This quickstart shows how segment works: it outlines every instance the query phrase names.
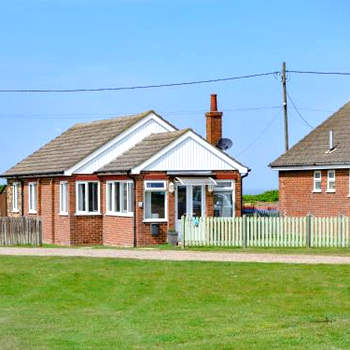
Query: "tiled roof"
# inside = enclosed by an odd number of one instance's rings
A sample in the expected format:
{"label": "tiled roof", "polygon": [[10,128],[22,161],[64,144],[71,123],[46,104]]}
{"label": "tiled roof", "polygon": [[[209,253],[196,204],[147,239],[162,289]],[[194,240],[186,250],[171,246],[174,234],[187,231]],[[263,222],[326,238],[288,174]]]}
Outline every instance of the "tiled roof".
{"label": "tiled roof", "polygon": [[141,164],[147,160],[177,139],[185,133],[192,129],[177,130],[179,131],[161,133],[153,134],[147,137],[130,149],[103,167],[97,172],[104,172],[127,171]]}
{"label": "tiled roof", "polygon": [[151,113],[153,111],[149,111],[135,115],[114,118],[86,123],[80,123],[75,125],[47,144],[5,172],[2,176],[60,173],[73,166],[93,152]]}
{"label": "tiled roof", "polygon": [[[289,150],[270,164],[271,167],[309,166],[328,165],[335,165],[350,164],[350,102],[348,102],[324,122],[316,128]],[[330,151],[329,148],[329,135],[331,130],[333,130],[335,148]]]}

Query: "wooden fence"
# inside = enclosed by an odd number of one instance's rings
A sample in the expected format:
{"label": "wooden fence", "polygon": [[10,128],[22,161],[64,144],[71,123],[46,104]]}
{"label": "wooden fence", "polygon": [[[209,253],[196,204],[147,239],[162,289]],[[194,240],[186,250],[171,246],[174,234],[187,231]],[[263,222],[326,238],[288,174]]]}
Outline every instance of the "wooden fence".
{"label": "wooden fence", "polygon": [[42,227],[41,220],[37,218],[21,217],[16,218],[12,217],[0,217],[0,246],[21,245],[31,245],[42,246]]}
{"label": "wooden fence", "polygon": [[340,217],[314,217],[310,216],[302,217],[245,217],[227,218],[206,217],[200,218],[182,217],[182,240],[183,246],[220,246],[243,247],[350,247],[350,217],[338,216]]}

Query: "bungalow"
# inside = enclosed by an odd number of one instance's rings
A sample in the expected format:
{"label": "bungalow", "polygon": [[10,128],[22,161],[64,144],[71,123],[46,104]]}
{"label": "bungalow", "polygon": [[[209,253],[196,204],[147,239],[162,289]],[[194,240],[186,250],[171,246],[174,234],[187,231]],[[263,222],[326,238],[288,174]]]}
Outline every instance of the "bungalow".
{"label": "bungalow", "polygon": [[222,148],[222,113],[217,111],[216,95],[211,95],[211,111],[206,114],[206,140],[191,129],[179,130],[152,110],[136,115],[77,124],[1,175],[8,180],[8,216],[38,216],[42,217],[44,242],[65,245],[99,244],[125,246],[142,246],[166,242],[167,230],[175,226],[181,235],[180,219],[183,215],[200,216],[241,216],[242,178],[248,174],[249,169],[227,154]]}
{"label": "bungalow", "polygon": [[349,175],[350,163],[350,101],[284,154],[270,164],[271,168],[278,171],[279,175],[280,205],[281,212],[288,216],[303,216],[310,214],[317,216],[330,216],[343,215],[350,216],[350,179]]}

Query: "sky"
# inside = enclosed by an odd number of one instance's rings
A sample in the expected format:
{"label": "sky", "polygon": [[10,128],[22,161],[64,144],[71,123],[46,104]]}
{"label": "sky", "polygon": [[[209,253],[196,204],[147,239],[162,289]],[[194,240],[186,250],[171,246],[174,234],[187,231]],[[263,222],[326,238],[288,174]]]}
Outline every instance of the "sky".
{"label": "sky", "polygon": [[[175,1],[147,0],[123,0],[105,1],[73,0],[19,1],[14,0],[1,2],[0,21],[0,89],[55,89],[111,87],[154,84],[211,79],[280,70],[284,60],[289,70],[339,71],[350,72],[350,28],[348,24],[349,2],[344,0],[275,1],[179,0]],[[135,113],[153,109],[179,128],[190,127],[205,136],[205,113],[209,107],[209,95],[217,92],[219,109],[223,111],[223,134],[234,141],[229,153],[252,170],[244,182],[244,193],[253,193],[278,187],[278,175],[267,165],[284,152],[284,144],[281,82],[277,75],[258,78],[170,88],[96,93],[40,94],[0,93],[0,114],[1,126],[0,147],[1,153],[0,174],[75,123]],[[350,99],[350,77],[300,75],[288,74],[287,90],[302,115],[311,126],[316,126]],[[310,128],[289,104],[290,145],[294,144],[309,132]]]}

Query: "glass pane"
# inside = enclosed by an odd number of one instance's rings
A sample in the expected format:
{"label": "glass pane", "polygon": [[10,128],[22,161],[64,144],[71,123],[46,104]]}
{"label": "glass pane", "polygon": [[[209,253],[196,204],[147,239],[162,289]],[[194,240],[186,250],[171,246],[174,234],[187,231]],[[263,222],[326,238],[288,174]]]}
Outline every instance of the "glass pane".
{"label": "glass pane", "polygon": [[145,217],[149,219],[154,219],[165,218],[165,192],[163,191],[161,192],[146,192],[145,195],[145,206],[146,204],[145,213],[146,213]]}
{"label": "glass pane", "polygon": [[232,187],[232,183],[230,181],[226,181],[224,182],[218,182],[218,185],[214,187],[216,188],[215,189],[227,188],[231,188]]}
{"label": "glass pane", "polygon": [[164,183],[162,182],[150,182],[152,183],[147,183],[147,188],[164,188]]}
{"label": "glass pane", "polygon": [[186,202],[186,187],[184,186],[178,186],[177,191],[177,200],[178,202],[177,207],[178,219],[182,219],[180,218],[184,215],[186,215],[186,207],[187,209]]}
{"label": "glass pane", "polygon": [[115,182],[114,185],[114,207],[116,212],[120,212],[120,184],[119,182]]}
{"label": "glass pane", "polygon": [[133,212],[133,205],[134,201],[133,192],[133,183],[128,183],[128,212]]}
{"label": "glass pane", "polygon": [[89,182],[88,185],[88,192],[89,212],[97,212],[98,210],[98,184]]}
{"label": "glass pane", "polygon": [[120,211],[124,212],[127,212],[127,183],[121,183],[122,195],[122,210]]}
{"label": "glass pane", "polygon": [[232,191],[228,191],[226,192],[214,192],[214,216],[217,217],[232,217],[233,215],[233,206],[232,195]]}
{"label": "glass pane", "polygon": [[315,189],[317,190],[321,190],[321,182],[319,181],[315,181]]}
{"label": "glass pane", "polygon": [[78,210],[81,211],[86,211],[86,207],[85,198],[86,188],[85,184],[79,184],[78,187]]}
{"label": "glass pane", "polygon": [[329,189],[331,190],[335,190],[335,182],[336,181],[332,180],[330,181],[329,182]]}
{"label": "glass pane", "polygon": [[314,174],[315,178],[321,178],[321,173],[319,172],[315,172]]}
{"label": "glass pane", "polygon": [[36,190],[36,184],[33,184],[32,189],[33,205],[32,209],[35,210],[36,210],[37,206]]}
{"label": "glass pane", "polygon": [[113,211],[113,183],[108,183],[107,186],[107,211]]}
{"label": "glass pane", "polygon": [[328,177],[333,179],[335,176],[335,175],[334,171],[330,171],[328,174]]}
{"label": "glass pane", "polygon": [[192,187],[193,191],[193,211],[192,215],[195,216],[200,217],[202,213],[202,187],[200,186],[194,186]]}

